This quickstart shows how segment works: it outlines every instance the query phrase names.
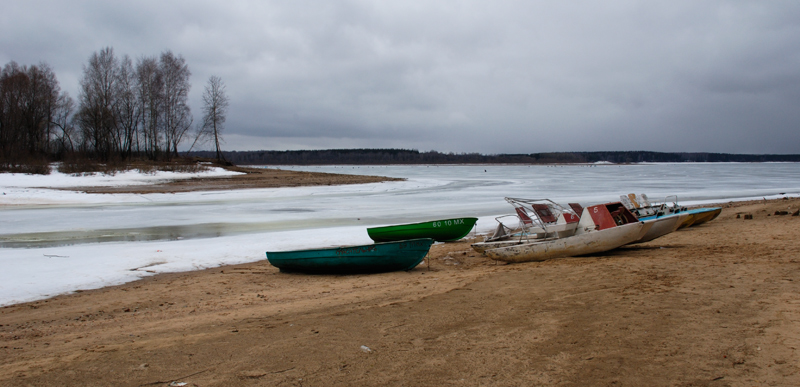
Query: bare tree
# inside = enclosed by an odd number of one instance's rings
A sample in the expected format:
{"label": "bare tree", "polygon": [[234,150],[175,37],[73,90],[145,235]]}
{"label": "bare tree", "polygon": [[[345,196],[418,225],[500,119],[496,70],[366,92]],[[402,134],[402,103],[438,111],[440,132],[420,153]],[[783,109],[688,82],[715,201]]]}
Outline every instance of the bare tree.
{"label": "bare tree", "polygon": [[28,71],[30,82],[28,114],[29,118],[28,129],[28,149],[31,154],[41,153],[46,155],[50,150],[50,144],[52,133],[52,124],[54,113],[57,107],[60,88],[54,72],[46,63],[41,63],[37,66],[31,66]]}
{"label": "bare tree", "polygon": [[53,121],[58,104],[60,89],[54,71],[45,63],[41,63],[37,66],[19,66],[16,62],[11,62],[4,67],[0,73],[0,163],[7,165],[14,165],[30,157],[39,158],[49,154],[52,137]]}
{"label": "bare tree", "polygon": [[24,130],[26,121],[25,114],[27,102],[26,92],[29,88],[30,81],[27,72],[27,68],[12,61],[5,66],[0,74],[0,161],[4,165],[13,165],[23,154],[19,148],[24,141]]}
{"label": "bare tree", "polygon": [[67,92],[63,92],[59,97],[55,111],[53,116],[52,125],[60,130],[61,134],[54,134],[54,142],[56,147],[55,152],[58,153],[70,152],[75,150],[75,129],[71,119],[75,104],[73,100]]}
{"label": "bare tree", "polygon": [[191,74],[183,56],[174,56],[170,50],[161,54],[159,68],[163,77],[163,125],[169,154],[169,149],[171,145],[173,155],[178,156],[178,146],[182,141],[185,135],[190,128],[193,121],[188,103],[188,95],[190,88],[189,78]]}
{"label": "bare tree", "polygon": [[115,113],[117,100],[116,96],[119,67],[118,62],[111,47],[103,48],[99,53],[93,53],[90,58],[88,66],[84,66],[84,76],[82,80],[79,101],[79,108],[76,119],[83,133],[83,139],[90,151],[102,159],[109,159],[114,151],[118,149],[115,137],[117,126],[117,118]]}
{"label": "bare tree", "polygon": [[[188,103],[190,70],[183,57],[166,50],[158,57],[143,57],[134,65],[128,56],[116,57],[113,48],[107,47],[92,54],[84,67],[77,102],[61,91],[52,69],[45,63],[28,67],[12,62],[0,69],[0,168],[13,167],[28,160],[41,161],[48,157],[60,157],[69,152],[76,151],[103,161],[110,161],[144,155],[152,160],[167,159],[178,155],[178,148],[192,126],[193,119]],[[218,132],[220,128],[214,127],[217,146],[219,142]],[[224,120],[224,116],[216,121],[220,125]]]}
{"label": "bare tree", "polygon": [[141,121],[141,126],[142,144],[143,150],[149,158],[156,159],[160,156],[161,146],[160,148],[161,138],[159,127],[161,127],[161,114],[163,98],[163,85],[161,72],[160,72],[157,59],[154,57],[142,57],[137,62],[136,70],[137,80],[137,96],[142,110]]}
{"label": "bare tree", "polygon": [[120,151],[123,159],[130,157],[133,152],[134,143],[138,140],[137,132],[141,118],[141,105],[136,95],[136,90],[137,78],[130,58],[126,54],[120,62],[119,70],[117,74],[116,89],[117,102],[115,112],[117,119],[119,129],[117,133],[117,141],[120,146]]}
{"label": "bare tree", "polygon": [[201,128],[198,134],[198,138],[203,137],[209,138],[214,142],[217,160],[221,160],[220,143],[229,104],[229,100],[225,91],[226,87],[219,76],[211,76],[205,88],[203,96],[203,112],[204,114]]}

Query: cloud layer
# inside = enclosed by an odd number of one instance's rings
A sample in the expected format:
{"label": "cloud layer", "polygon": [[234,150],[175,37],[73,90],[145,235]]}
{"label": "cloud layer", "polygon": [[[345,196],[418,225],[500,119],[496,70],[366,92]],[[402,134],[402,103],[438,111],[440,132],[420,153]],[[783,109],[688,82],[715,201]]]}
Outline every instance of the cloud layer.
{"label": "cloud layer", "polygon": [[0,63],[51,64],[63,88],[76,98],[83,67],[89,56],[107,45],[134,58],[170,50],[185,57],[193,74],[192,107],[198,122],[203,87],[211,74],[222,77],[231,100],[225,144],[226,150],[392,147],[459,152],[502,153],[610,150],[696,151],[743,153],[800,153],[800,3],[793,1],[746,2],[730,1],[691,1],[649,2],[614,0],[605,2],[485,1],[330,1],[229,1],[179,1],[163,2],[27,1],[4,5],[0,18]]}

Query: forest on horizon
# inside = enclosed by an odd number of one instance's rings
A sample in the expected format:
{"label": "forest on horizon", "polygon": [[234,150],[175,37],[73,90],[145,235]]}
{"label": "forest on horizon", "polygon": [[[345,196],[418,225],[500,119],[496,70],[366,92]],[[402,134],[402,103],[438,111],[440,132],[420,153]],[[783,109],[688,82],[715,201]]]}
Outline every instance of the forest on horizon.
{"label": "forest on horizon", "polygon": [[[800,154],[738,154],[697,152],[693,153],[686,152],[680,153],[641,151],[554,152],[523,154],[499,154],[487,155],[476,153],[445,153],[434,151],[421,152],[417,150],[401,149],[332,149],[328,150],[254,151],[226,151],[221,153],[225,160],[236,165],[346,165],[437,164],[580,164],[606,162],[618,164],[653,162],[800,162]],[[213,151],[196,151],[185,154],[189,156],[210,158],[215,156]]]}

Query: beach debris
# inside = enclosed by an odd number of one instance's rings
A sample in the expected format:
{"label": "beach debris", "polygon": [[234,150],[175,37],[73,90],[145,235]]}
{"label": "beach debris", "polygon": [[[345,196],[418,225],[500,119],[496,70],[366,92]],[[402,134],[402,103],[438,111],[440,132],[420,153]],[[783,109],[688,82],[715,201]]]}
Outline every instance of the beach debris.
{"label": "beach debris", "polygon": [[775,211],[774,215],[779,215],[781,216],[788,215],[788,211]]}
{"label": "beach debris", "polygon": [[753,215],[751,214],[744,214],[744,219],[753,219]]}
{"label": "beach debris", "polygon": [[62,258],[67,258],[70,256],[65,256],[50,254],[44,254],[45,257],[52,258],[57,258],[55,257]]}
{"label": "beach debris", "polygon": [[169,386],[185,386],[189,384],[185,382],[178,382],[174,381],[170,383]]}
{"label": "beach debris", "polygon": [[368,346],[364,345],[363,344],[360,348],[363,352],[368,353],[372,352],[372,351]]}
{"label": "beach debris", "polygon": [[793,214],[792,212],[792,216],[800,216],[800,210],[795,211]]}

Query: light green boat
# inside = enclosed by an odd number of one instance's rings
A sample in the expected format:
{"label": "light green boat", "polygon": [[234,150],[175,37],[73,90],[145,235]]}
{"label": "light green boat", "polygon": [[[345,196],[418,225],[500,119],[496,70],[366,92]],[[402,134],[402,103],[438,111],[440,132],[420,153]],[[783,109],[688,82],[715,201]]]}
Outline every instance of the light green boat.
{"label": "light green boat", "polygon": [[376,242],[383,242],[396,241],[419,238],[430,238],[438,242],[454,241],[462,238],[467,235],[474,226],[478,218],[470,217],[465,218],[456,218],[430,221],[426,222],[370,228],[367,229],[369,237]]}
{"label": "light green boat", "polygon": [[402,270],[407,271],[413,269],[424,259],[434,241],[433,239],[425,238],[386,243],[379,243],[368,245],[302,250],[273,252],[265,252],[269,263],[283,271],[291,271],[311,273],[328,273],[332,274],[385,272]]}

